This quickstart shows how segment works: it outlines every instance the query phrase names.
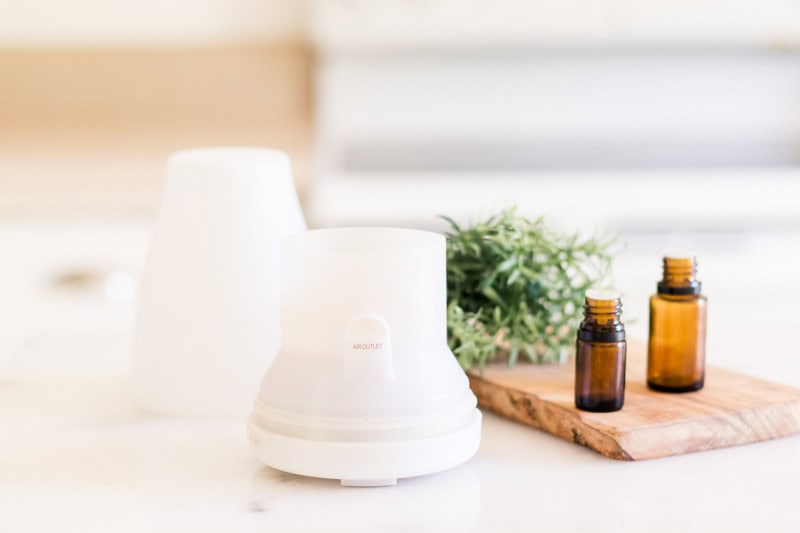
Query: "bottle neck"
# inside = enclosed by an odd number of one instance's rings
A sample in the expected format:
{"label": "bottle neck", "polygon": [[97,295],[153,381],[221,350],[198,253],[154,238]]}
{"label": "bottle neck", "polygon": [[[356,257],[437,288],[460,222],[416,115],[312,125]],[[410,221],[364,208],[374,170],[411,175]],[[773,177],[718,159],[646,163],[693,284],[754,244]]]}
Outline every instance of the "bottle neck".
{"label": "bottle neck", "polygon": [[625,339],[624,326],[620,320],[622,304],[620,298],[608,299],[594,299],[588,296],[585,301],[584,312],[584,319],[580,325],[577,337],[581,340],[596,342],[618,342]]}
{"label": "bottle neck", "polygon": [[663,261],[663,276],[657,285],[657,292],[660,294],[673,295],[696,295],[700,294],[701,286],[701,282],[696,279],[696,273],[697,265],[695,257],[665,257]]}

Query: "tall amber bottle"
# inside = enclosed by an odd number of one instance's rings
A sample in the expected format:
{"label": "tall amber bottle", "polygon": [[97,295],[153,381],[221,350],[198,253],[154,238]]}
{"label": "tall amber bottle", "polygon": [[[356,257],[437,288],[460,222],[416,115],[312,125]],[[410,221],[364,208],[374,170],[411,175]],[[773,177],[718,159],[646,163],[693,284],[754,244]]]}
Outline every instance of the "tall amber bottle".
{"label": "tall amber bottle", "polygon": [[696,258],[691,254],[669,254],[663,259],[663,279],[657,284],[657,293],[650,298],[650,316],[647,379],[648,386],[655,390],[669,392],[687,392],[701,389],[704,384],[705,368],[706,318],[707,302],[706,297],[700,294],[701,284],[696,278]]}
{"label": "tall amber bottle", "polygon": [[577,408],[588,411],[601,412],[615,411],[622,408],[624,401],[626,354],[626,344],[624,327],[620,320],[621,306],[620,296],[617,292],[606,290],[590,290],[586,292],[585,307],[585,316],[578,330],[576,357],[575,388],[575,404]]}

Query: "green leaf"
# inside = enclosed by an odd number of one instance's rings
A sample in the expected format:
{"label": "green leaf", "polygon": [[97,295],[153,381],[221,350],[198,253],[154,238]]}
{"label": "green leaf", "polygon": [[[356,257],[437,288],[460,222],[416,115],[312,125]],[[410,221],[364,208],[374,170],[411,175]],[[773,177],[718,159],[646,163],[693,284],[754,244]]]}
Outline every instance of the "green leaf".
{"label": "green leaf", "polygon": [[445,220],[455,232],[460,232],[461,230],[460,226],[456,223],[454,219],[448,216],[444,215],[438,215],[441,219]]}
{"label": "green leaf", "polygon": [[502,262],[496,269],[497,272],[506,272],[515,266],[517,261],[515,257],[510,257]]}
{"label": "green leaf", "polygon": [[486,287],[482,289],[482,293],[492,302],[502,307],[505,307],[499,295],[496,290],[491,287]]}

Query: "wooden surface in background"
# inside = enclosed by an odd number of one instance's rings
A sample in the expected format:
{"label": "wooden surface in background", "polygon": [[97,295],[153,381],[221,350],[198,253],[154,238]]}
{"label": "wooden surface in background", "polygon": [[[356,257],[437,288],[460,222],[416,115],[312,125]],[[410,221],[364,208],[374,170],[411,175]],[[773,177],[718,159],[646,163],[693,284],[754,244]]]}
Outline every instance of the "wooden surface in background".
{"label": "wooden surface in background", "polygon": [[546,431],[562,438],[590,448],[614,459],[631,460],[648,459],[752,443],[800,433],[800,390],[720,368],[707,367],[706,386],[698,392],[675,394],[655,392],[648,389],[645,382],[645,347],[633,343],[629,348],[625,403],[622,410],[611,413],[591,413],[577,410],[574,405],[574,365],[540,365],[520,364],[510,369],[504,364],[489,365],[480,376],[476,371],[470,374],[470,383],[480,405],[503,416]]}
{"label": "wooden surface in background", "polygon": [[245,145],[268,146],[283,149],[291,156],[297,184],[302,195],[310,173],[312,125],[312,52],[305,44],[279,44],[226,46],[202,48],[0,49],[0,213],[31,207],[59,208],[105,206],[155,208],[163,182],[165,160],[171,152],[186,148],[214,145]]}

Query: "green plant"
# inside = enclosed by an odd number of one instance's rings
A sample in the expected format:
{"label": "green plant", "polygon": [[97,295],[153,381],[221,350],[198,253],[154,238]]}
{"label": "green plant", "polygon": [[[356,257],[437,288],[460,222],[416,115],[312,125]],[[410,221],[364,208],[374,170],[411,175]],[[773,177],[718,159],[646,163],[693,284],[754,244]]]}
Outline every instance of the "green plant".
{"label": "green plant", "polygon": [[463,229],[450,217],[443,217],[451,226],[447,237],[448,344],[463,368],[483,367],[491,361],[505,357],[509,365],[515,364],[521,353],[533,363],[564,362],[573,352],[585,290],[608,281],[612,257],[609,251],[612,240],[582,239],[576,234],[561,235],[548,228],[542,218],[530,220],[517,214],[516,208],[509,208],[484,221]]}

